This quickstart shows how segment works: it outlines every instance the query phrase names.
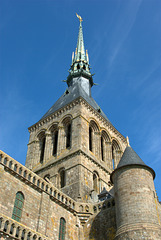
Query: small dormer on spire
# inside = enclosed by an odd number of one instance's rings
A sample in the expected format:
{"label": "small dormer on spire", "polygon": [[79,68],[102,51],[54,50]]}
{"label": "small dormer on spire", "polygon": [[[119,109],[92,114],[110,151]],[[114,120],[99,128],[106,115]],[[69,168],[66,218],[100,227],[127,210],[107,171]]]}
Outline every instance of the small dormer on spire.
{"label": "small dormer on spire", "polygon": [[[88,81],[88,88],[87,92],[88,92],[90,96],[90,89],[93,85],[93,80],[92,75],[90,71],[89,60],[88,52],[87,50],[85,51],[83,36],[82,22],[83,20],[81,16],[79,16],[76,12],[76,16],[78,17],[80,23],[79,28],[78,38],[75,53],[73,51],[72,56],[72,62],[71,67],[69,71],[69,75],[67,79],[67,82],[68,86],[72,86],[74,82],[77,82],[75,78],[82,77]],[[82,87],[84,85],[83,83]],[[86,90],[85,88],[84,90]],[[87,84],[86,85],[87,87]]]}

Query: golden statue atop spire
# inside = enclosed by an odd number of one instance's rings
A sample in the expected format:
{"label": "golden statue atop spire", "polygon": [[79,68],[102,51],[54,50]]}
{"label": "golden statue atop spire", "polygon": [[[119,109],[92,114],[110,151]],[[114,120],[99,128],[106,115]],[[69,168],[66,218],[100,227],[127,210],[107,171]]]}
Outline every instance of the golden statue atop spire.
{"label": "golden statue atop spire", "polygon": [[78,18],[81,23],[83,20],[81,16],[79,16],[76,12],[76,15]]}

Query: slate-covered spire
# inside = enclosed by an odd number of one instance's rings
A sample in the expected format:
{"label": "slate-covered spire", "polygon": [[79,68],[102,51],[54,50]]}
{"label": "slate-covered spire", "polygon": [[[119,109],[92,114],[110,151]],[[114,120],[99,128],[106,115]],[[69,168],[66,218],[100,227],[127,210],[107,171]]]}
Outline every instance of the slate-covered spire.
{"label": "slate-covered spire", "polygon": [[81,17],[77,14],[76,14],[79,19],[80,23],[79,28],[79,32],[78,36],[77,45],[75,52],[75,54],[73,51],[72,58],[72,62],[71,67],[69,71],[69,75],[67,79],[67,82],[68,86],[72,86],[75,81],[73,81],[74,78],[79,77],[83,77],[87,79],[88,79],[89,87],[88,86],[89,90],[93,85],[93,80],[92,75],[90,71],[89,62],[89,58],[87,50],[85,51],[83,36],[82,21],[83,21]]}

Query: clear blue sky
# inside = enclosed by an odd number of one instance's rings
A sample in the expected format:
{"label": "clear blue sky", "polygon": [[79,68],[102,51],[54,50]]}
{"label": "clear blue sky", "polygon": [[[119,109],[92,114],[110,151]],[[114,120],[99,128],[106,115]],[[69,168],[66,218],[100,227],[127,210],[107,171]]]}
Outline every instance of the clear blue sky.
{"label": "clear blue sky", "polygon": [[71,62],[72,51],[76,50],[79,22],[75,15],[76,12],[82,16],[85,46],[88,50],[92,72],[95,73],[94,81],[100,85],[92,88],[92,95],[116,128],[125,136],[129,136],[130,144],[146,164],[152,167],[156,173],[155,184],[160,201],[161,198],[161,75],[161,0],[109,0],[101,1],[91,0],[84,1],[70,0],[66,1],[56,0],[0,0],[0,105],[0,148],[15,159],[24,164],[26,156],[29,134],[27,128],[37,122],[63,93],[67,86],[61,80],[66,80]]}

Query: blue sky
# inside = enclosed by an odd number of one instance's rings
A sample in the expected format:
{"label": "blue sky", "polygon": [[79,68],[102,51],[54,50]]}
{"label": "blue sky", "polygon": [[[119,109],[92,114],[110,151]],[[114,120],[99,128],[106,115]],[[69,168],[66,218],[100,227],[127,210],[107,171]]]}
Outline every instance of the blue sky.
{"label": "blue sky", "polygon": [[0,90],[0,149],[24,164],[26,156],[29,134],[27,128],[37,122],[63,93],[67,86],[61,81],[66,79],[71,62],[72,51],[76,50],[79,22],[75,15],[76,12],[82,16],[85,46],[88,50],[92,73],[96,73],[93,80],[100,85],[92,87],[92,95],[116,128],[125,136],[129,136],[131,145],[144,162],[153,168],[156,173],[155,184],[158,196],[161,202],[161,75],[161,0],[108,0],[104,1],[90,0],[84,1],[70,0],[66,1],[50,0],[0,0]]}

